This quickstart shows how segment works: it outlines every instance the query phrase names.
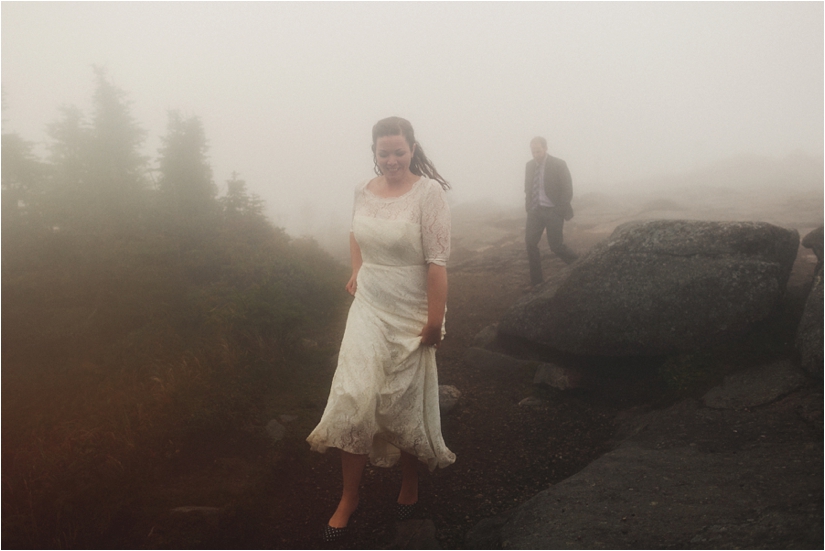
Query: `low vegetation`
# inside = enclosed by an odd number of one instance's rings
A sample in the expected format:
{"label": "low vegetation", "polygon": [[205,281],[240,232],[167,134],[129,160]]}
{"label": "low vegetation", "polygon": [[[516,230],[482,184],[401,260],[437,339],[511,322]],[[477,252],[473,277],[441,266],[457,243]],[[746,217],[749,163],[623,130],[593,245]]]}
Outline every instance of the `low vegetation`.
{"label": "low vegetation", "polygon": [[293,378],[307,339],[324,329],[343,307],[342,268],[309,239],[293,239],[265,220],[262,204],[236,175],[227,184],[227,193],[219,198],[206,157],[206,140],[199,120],[172,113],[154,178],[146,160],[136,153],[142,134],[130,117],[123,95],[98,68],[94,116],[88,125],[79,111],[67,108],[64,119],[52,128],[51,158],[44,162],[32,155],[32,146],[15,135],[3,134],[2,331],[3,544],[7,547],[89,547],[104,539],[140,496],[140,486],[186,443],[232,431],[255,431],[263,398]]}

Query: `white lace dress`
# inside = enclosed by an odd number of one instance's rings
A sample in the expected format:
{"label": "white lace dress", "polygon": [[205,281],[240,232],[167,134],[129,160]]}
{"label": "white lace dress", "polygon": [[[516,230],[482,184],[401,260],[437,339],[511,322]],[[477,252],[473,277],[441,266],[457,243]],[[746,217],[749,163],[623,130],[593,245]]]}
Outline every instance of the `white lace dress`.
{"label": "white lace dress", "polygon": [[331,446],[356,454],[368,454],[372,463],[378,466],[392,466],[400,457],[399,449],[415,455],[431,469],[448,466],[455,461],[455,455],[446,447],[441,432],[436,361],[434,347],[420,345],[420,333],[427,321],[427,263],[446,265],[450,250],[450,213],[445,193],[438,182],[422,177],[401,197],[381,198],[368,190],[365,182],[356,187],[352,231],[361,250],[363,263],[358,273],[355,298],[351,306],[327,405],[320,422],[307,439],[313,450],[323,452]]}

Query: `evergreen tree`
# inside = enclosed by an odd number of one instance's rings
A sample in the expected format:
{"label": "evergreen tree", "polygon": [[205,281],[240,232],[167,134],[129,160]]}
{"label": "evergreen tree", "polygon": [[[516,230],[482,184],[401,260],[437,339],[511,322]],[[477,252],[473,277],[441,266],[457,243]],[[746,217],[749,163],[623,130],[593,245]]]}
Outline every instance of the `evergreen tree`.
{"label": "evergreen tree", "polygon": [[240,179],[237,172],[233,172],[230,180],[227,181],[227,193],[220,200],[224,216],[228,220],[235,220],[244,218],[249,219],[264,219],[263,211],[264,203],[262,199],[254,194],[250,195],[247,191],[245,181]]}
{"label": "evergreen tree", "polygon": [[111,82],[103,68],[94,66],[95,90],[92,100],[92,114],[90,123],[78,108],[73,106],[61,107],[61,119],[49,125],[48,132],[53,141],[50,145],[52,172],[49,192],[51,211],[61,229],[96,234],[113,230],[128,230],[133,228],[144,203],[146,187],[146,158],[140,154],[139,149],[145,138],[145,131],[139,127],[131,115],[125,93]]}
{"label": "evergreen tree", "polygon": [[190,228],[199,226],[216,212],[215,198],[217,193],[207,155],[208,145],[202,123],[196,115],[185,119],[178,111],[170,111],[167,134],[160,149],[158,187],[164,202],[179,227]]}
{"label": "evergreen tree", "polygon": [[51,223],[64,231],[78,231],[90,222],[90,211],[95,203],[95,191],[90,184],[90,170],[92,137],[91,129],[80,110],[74,106],[61,106],[61,119],[48,125],[48,132],[53,141],[49,147],[50,152],[49,161],[51,165],[50,178],[46,199],[46,209]]}
{"label": "evergreen tree", "polygon": [[231,179],[227,181],[227,193],[219,199],[223,219],[222,230],[223,239],[233,243],[232,247],[239,251],[246,251],[285,247],[289,241],[289,237],[281,228],[277,228],[270,224],[263,212],[264,208],[264,202],[260,197],[247,191],[246,182],[240,178],[237,173],[233,171]]}
{"label": "evergreen tree", "polygon": [[23,140],[17,133],[2,133],[2,221],[3,231],[13,231],[25,228],[36,231],[42,229],[42,212],[43,184],[45,173],[44,165],[33,154],[33,143]]}
{"label": "evergreen tree", "polygon": [[[33,152],[34,144],[25,140],[19,134],[3,132],[0,147],[2,154],[0,164],[2,168],[2,201],[2,227],[5,232],[18,230],[23,228],[38,229],[42,228],[41,216],[42,200],[44,188],[45,167]],[[5,124],[7,100],[4,88],[0,93],[2,109],[2,119]]]}
{"label": "evergreen tree", "polygon": [[93,109],[89,148],[88,180],[84,183],[93,193],[91,208],[92,216],[108,226],[127,226],[136,219],[144,197],[143,192],[146,188],[146,169],[147,159],[138,152],[145,138],[145,131],[139,127],[131,115],[125,92],[115,86],[109,79],[104,68],[94,66],[96,88],[93,98]]}

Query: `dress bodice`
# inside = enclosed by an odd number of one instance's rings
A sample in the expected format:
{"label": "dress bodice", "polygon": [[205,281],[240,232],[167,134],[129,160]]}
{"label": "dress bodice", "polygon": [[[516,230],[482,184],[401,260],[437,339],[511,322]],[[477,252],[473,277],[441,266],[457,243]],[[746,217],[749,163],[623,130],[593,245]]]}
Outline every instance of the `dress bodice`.
{"label": "dress bodice", "polygon": [[359,184],[355,191],[352,230],[361,250],[363,262],[368,263],[400,266],[431,263],[446,265],[450,251],[450,213],[445,192],[437,181],[421,177],[406,194],[396,197],[379,197],[367,188],[368,181]]}

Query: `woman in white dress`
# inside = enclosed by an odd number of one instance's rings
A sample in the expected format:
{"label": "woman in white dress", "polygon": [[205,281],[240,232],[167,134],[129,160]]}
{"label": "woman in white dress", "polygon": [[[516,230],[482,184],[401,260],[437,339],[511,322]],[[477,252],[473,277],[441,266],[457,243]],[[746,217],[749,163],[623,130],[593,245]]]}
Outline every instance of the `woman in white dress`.
{"label": "woman in white dress", "polygon": [[448,186],[416,142],[411,124],[403,118],[393,117],[376,122],[372,134],[376,177],[356,186],[350,242],[352,275],[345,288],[355,297],[351,306],[327,405],[320,422],[307,439],[313,450],[323,452],[330,447],[341,449],[343,492],[338,507],[322,533],[327,542],[343,536],[350,517],[358,505],[360,480],[368,458],[374,465],[390,467],[401,460],[402,486],[396,502],[399,520],[410,515],[418,499],[418,462],[425,462],[430,470],[452,464],[456,457],[446,446],[441,434],[435,349],[443,338],[447,291],[446,263],[450,252],[450,211],[445,197]]}

